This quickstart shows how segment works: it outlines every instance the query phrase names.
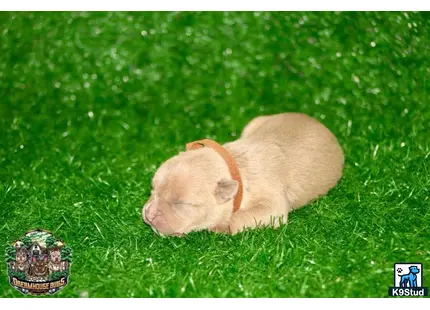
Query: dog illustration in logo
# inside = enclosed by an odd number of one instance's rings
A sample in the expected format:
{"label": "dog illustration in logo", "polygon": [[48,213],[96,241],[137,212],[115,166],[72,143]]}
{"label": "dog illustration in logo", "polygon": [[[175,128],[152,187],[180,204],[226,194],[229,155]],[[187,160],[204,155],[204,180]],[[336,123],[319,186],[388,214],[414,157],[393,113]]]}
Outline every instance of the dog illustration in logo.
{"label": "dog illustration in logo", "polygon": [[44,255],[43,258],[35,258],[37,257],[33,255],[30,267],[30,271],[29,273],[33,278],[38,279],[45,279],[47,275],[48,268],[47,264],[48,260],[48,256]]}
{"label": "dog illustration in logo", "polygon": [[55,272],[62,271],[63,267],[62,269],[61,252],[62,251],[58,248],[53,249],[49,250],[49,255],[50,261],[48,265],[49,271],[51,273]]}
{"label": "dog illustration in logo", "polygon": [[30,254],[31,260],[34,257],[39,258],[42,254],[42,250],[40,246],[37,242],[33,242],[33,243],[30,248]]}
{"label": "dog illustration in logo", "polygon": [[30,264],[29,263],[28,250],[27,252],[26,248],[22,247],[22,248],[17,249],[16,253],[16,257],[15,270],[17,270],[19,272],[27,272],[29,269]]}
{"label": "dog illustration in logo", "polygon": [[401,278],[400,283],[400,287],[407,287],[407,286],[409,282],[409,287],[417,287],[417,274],[421,271],[416,267],[418,266],[410,266],[409,268],[410,272],[407,274],[403,275],[399,275]]}

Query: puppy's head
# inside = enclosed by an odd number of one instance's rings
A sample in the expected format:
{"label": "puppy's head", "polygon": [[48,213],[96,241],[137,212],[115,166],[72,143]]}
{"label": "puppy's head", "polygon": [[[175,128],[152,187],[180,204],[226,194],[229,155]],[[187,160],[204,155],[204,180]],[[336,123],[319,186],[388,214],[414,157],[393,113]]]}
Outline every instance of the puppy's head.
{"label": "puppy's head", "polygon": [[152,181],[152,190],[150,198],[144,206],[142,212],[142,216],[145,222],[162,235],[182,235],[191,231],[207,229],[219,224],[227,222],[231,215],[233,206],[233,200],[238,190],[238,183],[231,178],[227,165],[221,157],[213,149],[203,148],[198,150],[183,152],[163,163],[157,171]]}

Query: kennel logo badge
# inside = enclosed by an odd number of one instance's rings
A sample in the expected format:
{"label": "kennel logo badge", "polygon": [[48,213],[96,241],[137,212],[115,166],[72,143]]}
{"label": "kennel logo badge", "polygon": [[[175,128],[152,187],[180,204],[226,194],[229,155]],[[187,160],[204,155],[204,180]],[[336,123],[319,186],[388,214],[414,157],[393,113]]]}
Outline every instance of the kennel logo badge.
{"label": "kennel logo badge", "polygon": [[394,287],[389,287],[389,296],[406,296],[410,297],[417,296],[428,296],[428,288],[423,286],[423,267],[421,263],[395,263],[394,266]]}
{"label": "kennel logo badge", "polygon": [[63,240],[55,238],[51,232],[43,230],[33,230],[26,233],[21,239],[14,242],[6,248],[5,257],[9,282],[12,287],[24,294],[35,295],[42,295],[53,294],[64,288],[68,282],[72,257],[72,251],[70,247],[65,244]]}

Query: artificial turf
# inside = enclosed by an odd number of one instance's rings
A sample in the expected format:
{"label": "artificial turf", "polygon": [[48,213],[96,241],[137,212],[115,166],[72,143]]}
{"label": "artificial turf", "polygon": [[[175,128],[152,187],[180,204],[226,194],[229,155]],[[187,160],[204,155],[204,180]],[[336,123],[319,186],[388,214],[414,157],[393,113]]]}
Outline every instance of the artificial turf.
{"label": "artificial turf", "polygon": [[[416,12],[343,13],[325,12],[233,12],[225,13],[161,12],[155,13],[59,12],[53,13],[1,12],[0,22],[0,245],[5,247],[31,228],[49,229],[73,248],[70,282],[56,297],[387,297],[388,286],[393,286],[393,263],[398,262],[421,262],[424,266],[424,285],[430,281],[429,174],[430,19],[428,14]],[[158,165],[185,148],[185,143],[206,137],[223,143],[237,138],[245,124],[255,116],[290,111],[304,112],[320,120],[338,137],[346,156],[344,175],[339,185],[325,197],[291,214],[288,224],[277,230],[257,229],[232,236],[203,232],[192,233],[183,238],[160,238],[141,219],[141,208],[150,193],[150,181]],[[5,264],[0,269],[0,297],[24,296],[9,286]]]}

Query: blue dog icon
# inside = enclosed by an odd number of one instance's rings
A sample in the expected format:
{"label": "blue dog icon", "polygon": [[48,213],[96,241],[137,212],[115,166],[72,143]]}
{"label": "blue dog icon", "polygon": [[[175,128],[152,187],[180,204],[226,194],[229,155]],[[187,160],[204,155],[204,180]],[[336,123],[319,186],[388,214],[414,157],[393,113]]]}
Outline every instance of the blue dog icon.
{"label": "blue dog icon", "polygon": [[421,271],[416,267],[418,266],[410,266],[409,269],[410,270],[409,274],[402,275],[398,275],[401,277],[400,283],[400,287],[407,287],[407,286],[409,282],[409,287],[417,287],[417,274]]}

